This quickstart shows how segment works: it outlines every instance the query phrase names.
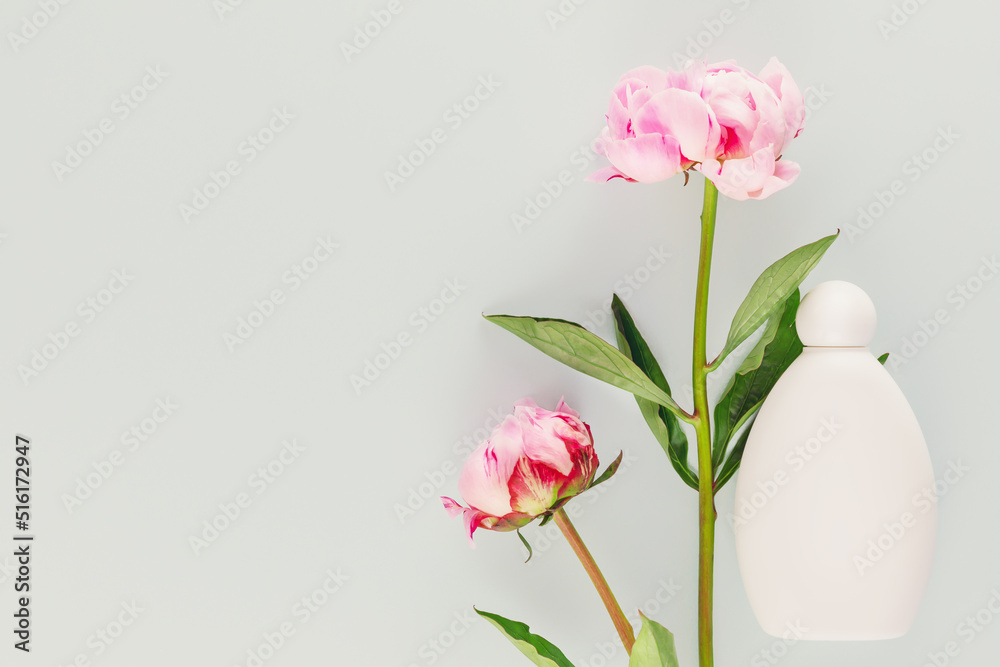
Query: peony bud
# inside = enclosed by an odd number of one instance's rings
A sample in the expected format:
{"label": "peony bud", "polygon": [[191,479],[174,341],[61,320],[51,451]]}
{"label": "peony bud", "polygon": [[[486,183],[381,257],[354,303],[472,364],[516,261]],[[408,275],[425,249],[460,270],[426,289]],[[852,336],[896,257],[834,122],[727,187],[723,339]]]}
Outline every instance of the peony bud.
{"label": "peony bud", "polygon": [[515,409],[470,456],[464,466],[459,479],[459,491],[469,506],[465,507],[447,496],[440,499],[453,517],[463,512],[470,543],[478,527],[496,531],[511,531],[522,527],[539,517],[561,508],[568,500],[591,487],[599,461],[595,452],[589,426],[561,400],[554,412],[540,408],[530,398],[515,402]]}

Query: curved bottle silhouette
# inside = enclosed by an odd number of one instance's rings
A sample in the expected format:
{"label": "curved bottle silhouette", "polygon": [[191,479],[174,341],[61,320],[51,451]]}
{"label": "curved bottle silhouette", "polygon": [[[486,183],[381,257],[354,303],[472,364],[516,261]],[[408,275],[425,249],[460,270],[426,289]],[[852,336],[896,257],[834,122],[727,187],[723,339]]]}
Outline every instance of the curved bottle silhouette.
{"label": "curved bottle silhouette", "polygon": [[803,298],[795,322],[804,350],[782,375],[760,409],[748,439],[736,486],[735,538],[740,569],[751,605],[763,630],[778,637],[788,633],[788,627],[804,628],[804,639],[823,640],[887,639],[904,635],[915,618],[930,573],[937,520],[933,470],[926,444],[914,413],[894,380],[867,348],[875,331],[875,308],[867,294],[852,283],[833,281],[818,285]]}

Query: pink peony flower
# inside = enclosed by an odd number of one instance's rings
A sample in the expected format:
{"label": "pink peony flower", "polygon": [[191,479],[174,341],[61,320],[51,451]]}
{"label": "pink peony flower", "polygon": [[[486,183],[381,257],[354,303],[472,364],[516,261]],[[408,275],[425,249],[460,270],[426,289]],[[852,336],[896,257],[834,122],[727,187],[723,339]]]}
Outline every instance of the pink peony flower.
{"label": "pink peony flower", "polygon": [[735,199],[763,198],[793,183],[800,170],[797,164],[780,158],[786,146],[802,130],[805,113],[803,98],[787,69],[773,57],[757,77],[729,60],[710,66],[695,62],[681,72],[664,71],[648,66],[636,68],[623,75],[612,93],[606,126],[596,147],[612,164],[589,175],[588,180],[603,182],[616,178],[646,183],[659,181],[691,168],[704,174],[723,194]]}
{"label": "pink peony flower", "polygon": [[449,497],[440,498],[452,517],[462,512],[470,543],[477,528],[498,531],[512,531],[524,526],[540,516],[560,508],[572,497],[586,490],[592,483],[599,461],[595,452],[589,426],[579,419],[579,415],[561,400],[554,411],[539,408],[530,398],[515,402],[515,409],[469,457],[462,470],[458,484],[460,493],[469,506],[465,507]]}

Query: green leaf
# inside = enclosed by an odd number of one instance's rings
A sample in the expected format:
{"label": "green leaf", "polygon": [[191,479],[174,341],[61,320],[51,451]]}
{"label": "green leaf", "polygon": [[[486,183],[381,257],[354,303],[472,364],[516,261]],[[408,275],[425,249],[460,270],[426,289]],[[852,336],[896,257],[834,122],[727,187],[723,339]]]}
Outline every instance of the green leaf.
{"label": "green leaf", "polygon": [[756,416],[753,416],[748,422],[745,429],[722,466],[718,474],[715,484],[715,492],[721,489],[730,478],[735,474],[739,467],[752,426]]}
{"label": "green leaf", "polygon": [[629,662],[629,667],[679,667],[674,641],[673,634],[661,625],[649,619],[640,612],[642,620],[642,627],[633,647]]}
{"label": "green leaf", "polygon": [[672,397],[657,386],[630,359],[604,340],[576,323],[558,319],[497,315],[483,316],[488,320],[506,329],[553,358],[576,370],[663,406],[680,416],[684,414]]}
{"label": "green leaf", "polygon": [[878,360],[880,364],[885,365],[886,362],[889,357],[890,353],[887,352],[878,357]]}
{"label": "green leaf", "polygon": [[[690,467],[687,460],[688,440],[676,416],[658,404],[636,396],[636,401],[647,424],[661,446],[668,456],[675,470],[686,484],[698,490],[698,476]],[[612,310],[616,323],[616,332],[619,349],[626,355],[662,390],[669,395],[670,388],[660,367],[621,300],[614,294],[612,305]]]}
{"label": "green leaf", "polygon": [[825,252],[839,235],[839,230],[837,233],[796,249],[770,266],[758,277],[735,315],[723,350],[713,365],[716,369],[723,359],[759,328],[801,283],[820,260]]}
{"label": "green leaf", "polygon": [[540,523],[539,522],[539,527],[542,527],[549,523],[553,519],[554,515],[551,513],[545,513],[543,517]]}
{"label": "green leaf", "polygon": [[525,562],[526,563],[530,561],[533,555],[533,551],[531,546],[526,539],[521,533],[519,529],[516,531],[520,540],[527,550],[528,552],[528,557]]}
{"label": "green leaf", "polygon": [[589,485],[588,490],[610,479],[617,471],[622,461],[623,455],[623,450],[614,461],[607,467],[603,473],[599,476]]}
{"label": "green leaf", "polygon": [[714,411],[715,431],[713,441],[713,468],[718,469],[725,457],[728,446],[733,436],[758,409],[782,373],[801,352],[803,346],[796,333],[795,318],[800,298],[796,288],[772,318],[775,325],[769,324],[762,339],[751,355],[760,358],[756,365],[744,363],[734,375]]}
{"label": "green leaf", "polygon": [[740,374],[745,374],[758,368],[761,364],[767,347],[773,340],[778,331],[782,314],[786,306],[784,304],[780,310],[776,310],[768,320],[765,326],[763,334],[754,347],[741,364],[736,372]]}
{"label": "green leaf", "polygon": [[487,620],[500,630],[517,649],[536,665],[540,667],[573,667],[573,665],[557,647],[538,635],[532,634],[529,630],[529,626],[523,623],[510,620],[498,615],[478,610],[474,608],[476,613]]}

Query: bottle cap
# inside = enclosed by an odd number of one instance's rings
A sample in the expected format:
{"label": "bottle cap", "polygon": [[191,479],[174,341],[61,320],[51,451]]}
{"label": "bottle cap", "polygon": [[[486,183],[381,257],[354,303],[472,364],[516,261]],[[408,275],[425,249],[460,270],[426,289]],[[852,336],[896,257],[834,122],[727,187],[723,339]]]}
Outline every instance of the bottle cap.
{"label": "bottle cap", "polygon": [[876,310],[871,298],[859,287],[849,282],[836,280],[822,283],[813,288],[802,300],[796,315],[796,327],[799,337],[805,346],[816,347],[866,347],[874,337],[876,325]]}

